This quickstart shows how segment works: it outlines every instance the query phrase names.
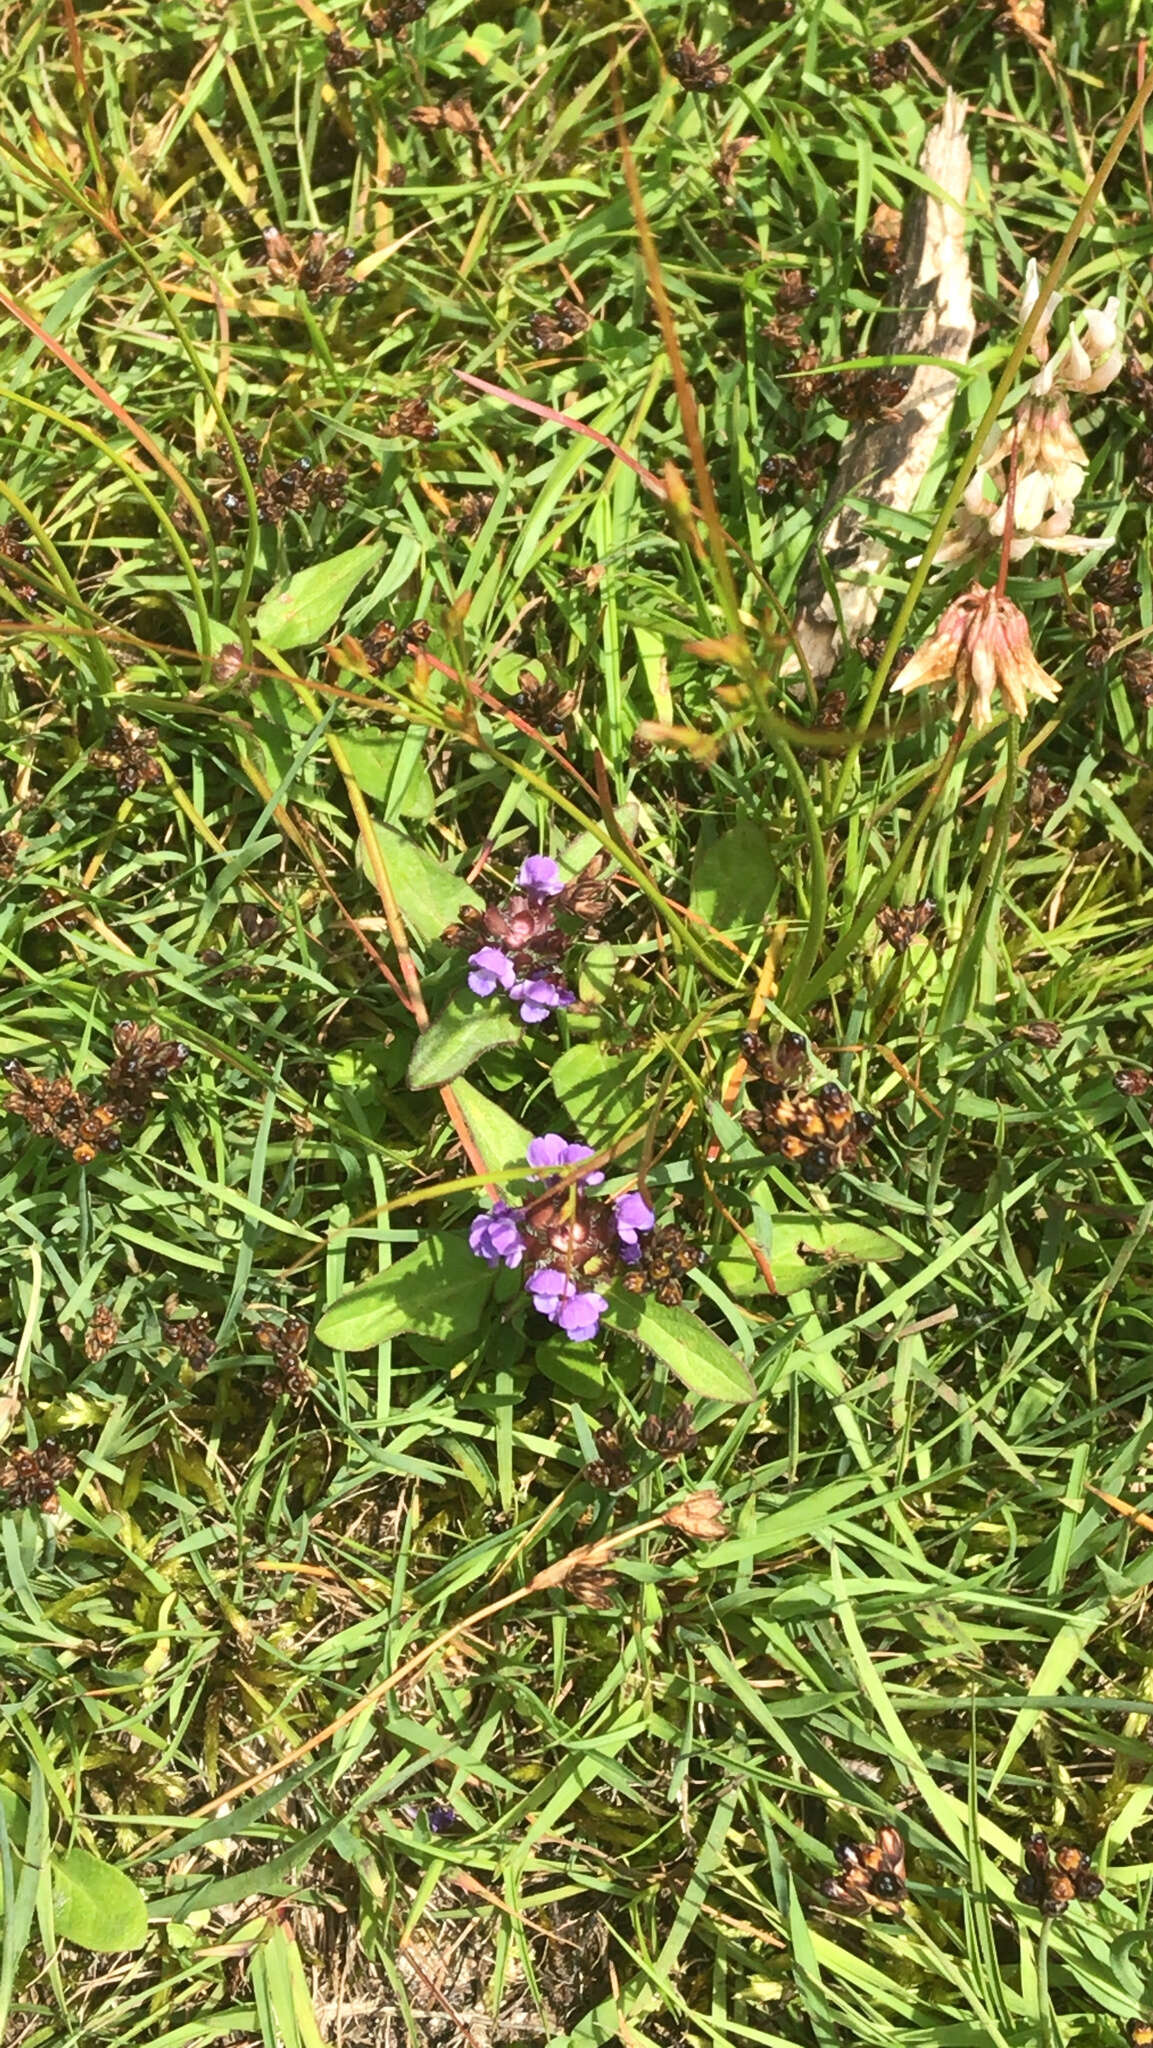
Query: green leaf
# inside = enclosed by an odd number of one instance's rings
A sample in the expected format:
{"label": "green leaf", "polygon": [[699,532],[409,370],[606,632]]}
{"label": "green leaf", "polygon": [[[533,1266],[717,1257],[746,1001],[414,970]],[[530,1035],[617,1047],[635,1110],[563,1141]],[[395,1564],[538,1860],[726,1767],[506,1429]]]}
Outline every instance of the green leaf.
{"label": "green leaf", "polygon": [[536,1347],[532,1360],[533,1370],[559,1387],[568,1395],[586,1404],[595,1404],[605,1399],[604,1369],[595,1344],[584,1342],[574,1342],[558,1337],[549,1339]]}
{"label": "green leaf", "polygon": [[765,834],[749,822],[734,826],[701,852],[694,865],[690,899],[691,907],[717,929],[748,937],[761,926],[777,894],[778,877]]}
{"label": "green leaf", "polygon": [[[813,1286],[833,1265],[844,1263],[884,1263],[901,1257],[906,1248],[898,1238],[884,1231],[849,1222],[790,1217],[773,1219],[767,1254],[777,1294],[784,1295]],[[738,1238],[715,1268],[719,1282],[733,1296],[768,1292],[764,1276],[747,1247]]]}
{"label": "green leaf", "polygon": [[[407,926],[423,945],[435,940],[457,917],[465,904],[483,908],[483,899],[466,882],[402,832],[384,824],[376,824],[375,833],[398,905]],[[358,848],[357,859],[365,866],[363,847]]]}
{"label": "green leaf", "polygon": [[141,1948],[147,1938],[148,1924],[145,1897],[127,1874],[80,1847],[73,1847],[52,1862],[53,1910],[56,1931],[61,1938],[83,1948],[98,1952],[119,1952]]}
{"label": "green leaf", "polygon": [[269,649],[288,649],[316,643],[328,633],[359,583],[386,551],[382,542],[371,546],[354,548],[296,573],[283,585],[269,593],[258,608],[255,620],[256,637]]}
{"label": "green leaf", "polygon": [[610,1057],[596,1044],[580,1044],[565,1052],[553,1065],[551,1079],[554,1092],[583,1139],[595,1145],[608,1138],[620,1136],[627,1125],[636,1121],[644,1100],[644,1073],[648,1060],[637,1054]]}
{"label": "green leaf", "polygon": [[9,1839],[13,1846],[20,1850],[24,1848],[28,1827],[28,1807],[5,1783],[0,1783],[0,1803]]}
{"label": "green leaf", "polygon": [[581,1002],[599,1005],[607,1002],[613,991],[618,965],[618,952],[616,947],[606,941],[592,945],[582,960],[577,990]]}
{"label": "green leaf", "polygon": [[382,802],[386,820],[402,817],[424,820],[431,816],[435,807],[435,795],[418,747],[414,753],[412,737],[408,734],[365,732],[354,738],[342,736],[341,746],[357,783],[365,795]]}
{"label": "green leaf", "polygon": [[[606,851],[600,839],[589,832],[582,832],[572,839],[559,856],[558,865],[566,879],[573,879],[583,871],[593,857]],[[613,817],[624,838],[630,842],[635,838],[640,820],[640,807],[635,799],[629,799],[614,809]]]}
{"label": "green leaf", "polygon": [[690,1391],[701,1397],[728,1403],[750,1401],[757,1390],[749,1372],[733,1352],[694,1313],[682,1307],[670,1307],[648,1299],[622,1295],[613,1301],[613,1325],[660,1359]]}
{"label": "green leaf", "polygon": [[494,1180],[501,1178],[505,1172],[518,1168],[526,1169],[526,1153],[533,1134],[501,1108],[490,1101],[468,1081],[462,1080],[453,1084],[453,1092],[480,1157]]}
{"label": "green leaf", "polygon": [[321,1319],[316,1329],[320,1340],[339,1351],[362,1351],[408,1331],[443,1342],[476,1329],[493,1284],[491,1271],[469,1248],[464,1237],[434,1233],[386,1270],[344,1294]]}
{"label": "green leaf", "polygon": [[504,1003],[480,998],[468,993],[453,998],[439,1018],[419,1037],[407,1070],[407,1085],[414,1089],[438,1087],[462,1074],[489,1050],[518,1043],[524,1034],[512,1010]]}

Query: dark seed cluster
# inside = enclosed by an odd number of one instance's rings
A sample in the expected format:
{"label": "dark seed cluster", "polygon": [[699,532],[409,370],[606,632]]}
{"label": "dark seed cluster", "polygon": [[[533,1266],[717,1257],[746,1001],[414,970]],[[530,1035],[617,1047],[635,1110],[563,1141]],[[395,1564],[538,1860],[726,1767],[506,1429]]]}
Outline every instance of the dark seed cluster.
{"label": "dark seed cluster", "polygon": [[529,323],[533,346],[538,354],[554,353],[568,348],[576,338],[587,331],[591,324],[590,316],[576,303],[562,296],[556,302],[551,313],[539,312],[533,315]]}
{"label": "dark seed cluster", "polygon": [[647,1237],[637,1263],[624,1275],[623,1285],[631,1293],[652,1293],[660,1304],[677,1307],[684,1299],[683,1281],[700,1262],[700,1248],[691,1242],[678,1227],[669,1225],[653,1230]]}
{"label": "dark seed cluster", "polygon": [[603,1425],[593,1437],[598,1456],[585,1467],[585,1476],[591,1484],[611,1492],[620,1491],[632,1481],[633,1459],[638,1449],[656,1454],[663,1459],[673,1459],[690,1454],[696,1447],[698,1440],[691,1409],[687,1403],[682,1403],[666,1418],[655,1412],[648,1414],[637,1431],[635,1445],[627,1444],[617,1424]]}
{"label": "dark seed cluster", "polygon": [[368,52],[348,43],[339,29],[335,28],[325,36],[325,64],[330,76],[336,77],[346,72],[360,68]]}
{"label": "dark seed cluster", "polygon": [[19,854],[25,843],[24,835],[14,830],[0,831],[0,879],[9,880],[14,872]]}
{"label": "dark seed cluster", "polygon": [[1014,1027],[1010,1034],[1011,1037],[1023,1039],[1048,1049],[1054,1049],[1062,1043],[1063,1035],[1062,1026],[1055,1021],[1046,1019],[1034,1019]]}
{"label": "dark seed cluster", "polygon": [[191,1057],[190,1049],[183,1042],[166,1040],[155,1023],[144,1026],[122,1020],[112,1029],[116,1055],[105,1076],[103,1084],[104,1100],[120,1122],[141,1124],[149,1114],[155,1093],[164,1087],[171,1075]]}
{"label": "dark seed cluster", "polygon": [[86,1358],[93,1363],[101,1362],[115,1344],[120,1332],[119,1320],[112,1310],[104,1304],[98,1304],[94,1309],[84,1336],[83,1348]]}
{"label": "dark seed cluster", "polygon": [[1104,1889],[1102,1880],[1092,1873],[1089,1858],[1085,1851],[1070,1842],[1060,1842],[1052,1849],[1045,1834],[1035,1833],[1027,1841],[1024,1852],[1026,1869],[1015,1888],[1017,1900],[1038,1907],[1044,1917],[1051,1918],[1064,1914],[1074,1900],[1086,1903],[1096,1900]]}
{"label": "dark seed cluster", "polygon": [[273,1399],[286,1395],[297,1403],[306,1399],[313,1386],[313,1376],[304,1363],[304,1355],[309,1335],[308,1325],[300,1318],[290,1317],[278,1325],[265,1321],[257,1325],[253,1332],[254,1340],[261,1349],[272,1356],[272,1366],[263,1383],[263,1392]]}
{"label": "dark seed cluster", "polygon": [[1069,793],[1067,787],[1055,778],[1044,764],[1038,764],[1031,772],[1027,786],[1026,805],[1030,825],[1035,829],[1041,829],[1048,820],[1067,800]]}
{"label": "dark seed cluster", "polygon": [[[316,230],[311,233],[301,253],[278,229],[269,228],[264,231],[265,261],[269,275],[274,281],[301,290],[311,302],[317,303],[328,297],[347,295],[355,289],[357,280],[348,274],[355,259],[355,250],[345,246],[332,246],[323,230]],[[364,53],[356,53],[358,62]]]}
{"label": "dark seed cluster", "polygon": [[36,598],[36,589],[19,571],[35,564],[35,553],[30,541],[30,531],[26,523],[18,517],[13,517],[0,525],[0,582],[22,602],[29,603]]}
{"label": "dark seed cluster", "polygon": [[421,442],[432,442],[438,438],[439,429],[426,396],[420,395],[404,401],[389,414],[383,423],[382,432],[387,438],[409,438]]}
{"label": "dark seed cluster", "polygon": [[687,91],[709,93],[722,89],[731,81],[731,67],[723,61],[720,44],[712,44],[700,49],[686,36],[666,58],[668,70]]}
{"label": "dark seed cluster", "polygon": [[78,1164],[90,1164],[100,1153],[113,1154],[120,1151],[124,1124],[142,1124],[151,1109],[154,1093],[191,1054],[180,1042],[163,1040],[158,1025],[142,1027],[124,1021],[113,1028],[116,1055],[103,1080],[98,1100],[80,1090],[66,1077],[51,1078],[31,1073],[17,1058],[4,1063],[3,1073],[12,1085],[3,1105],[7,1112],[22,1119],[34,1135],[52,1138]]}
{"label": "dark seed cluster", "polygon": [[1146,712],[1153,707],[1153,651],[1135,648],[1122,658],[1121,671],[1128,692],[1135,705]]}
{"label": "dark seed cluster", "polygon": [[33,1074],[18,1059],[5,1061],[2,1072],[12,1085],[3,1105],[8,1113],[21,1119],[35,1137],[48,1137],[78,1164],[89,1164],[101,1153],[118,1153],[121,1141],[118,1119],[110,1106],[97,1103],[65,1077],[50,1078]]}
{"label": "dark seed cluster", "polygon": [[784,1033],[774,1047],[753,1031],[741,1038],[741,1050],[755,1077],[748,1090],[751,1107],[741,1121],[762,1150],[799,1165],[801,1176],[810,1185],[826,1181],[835,1173],[855,1163],[876,1126],[870,1113],[856,1110],[849,1095],[838,1083],[829,1080],[812,1093],[803,1083],[809,1067],[807,1041],[797,1032]]}
{"label": "dark seed cluster", "polygon": [[877,918],[878,929],[897,954],[903,955],[916,938],[924,933],[936,914],[936,906],[933,899],[926,897],[913,906],[898,909],[891,906],[884,906],[879,912]]}
{"label": "dark seed cluster", "polygon": [[40,929],[46,933],[61,933],[78,928],[82,921],[80,909],[71,904],[61,890],[48,886],[41,892],[40,901],[44,910],[59,914],[46,916],[41,920]]}
{"label": "dark seed cluster", "polygon": [[687,1403],[680,1403],[667,1418],[655,1412],[646,1416],[638,1432],[638,1440],[646,1448],[668,1459],[690,1454],[697,1447],[698,1437],[693,1424],[692,1410]]}
{"label": "dark seed cluster", "polygon": [[902,217],[899,211],[887,204],[877,207],[870,229],[861,237],[861,260],[866,280],[875,290],[883,290],[900,267],[900,241],[902,229]]}
{"label": "dark seed cluster", "polygon": [[566,1591],[582,1604],[594,1610],[605,1611],[613,1605],[615,1584],[613,1574],[597,1566],[579,1565],[568,1574],[565,1583]]}
{"label": "dark seed cluster", "polygon": [[907,394],[914,374],[911,366],[867,368],[839,373],[823,380],[824,394],[835,412],[852,422],[871,422],[893,419]]}
{"label": "dark seed cluster", "polygon": [[890,1825],[882,1825],[872,1841],[839,1840],[833,1849],[838,1872],[822,1881],[821,1889],[826,1899],[840,1911],[858,1916],[876,1912],[895,1916],[900,1915],[907,1895],[905,1845],[897,1829]]}
{"label": "dark seed cluster", "polygon": [[162,1323],[162,1336],[165,1343],[197,1370],[204,1369],[216,1351],[215,1335],[209,1318],[205,1312],[196,1312],[184,1318],[178,1317],[179,1300],[171,1296],[165,1305],[166,1315]]}
{"label": "dark seed cluster", "polygon": [[611,1492],[619,1491],[630,1483],[633,1473],[630,1449],[625,1443],[617,1424],[603,1425],[595,1432],[594,1441],[598,1456],[585,1467],[585,1477],[592,1485]]}
{"label": "dark seed cluster", "polygon": [[155,729],[137,724],[118,714],[108,746],[92,751],[89,756],[90,765],[110,775],[121,795],[132,796],[142,788],[160,785],[164,778],[162,765],[156,755],[158,735]]}
{"label": "dark seed cluster", "polygon": [[371,673],[376,677],[392,673],[404,658],[415,656],[430,641],[432,628],[428,621],[419,618],[412,621],[405,627],[399,628],[389,620],[383,620],[374,626],[361,644],[362,655]]}
{"label": "dark seed cluster", "polygon": [[546,736],[557,737],[563,734],[576,702],[576,692],[562,690],[555,680],[537,678],[531,670],[526,669],[518,676],[520,687],[513,701],[515,710]]}
{"label": "dark seed cluster", "polygon": [[365,25],[369,34],[377,41],[389,35],[395,38],[402,37],[407,27],[424,18],[431,0],[386,0],[386,4],[374,10],[367,19]]}
{"label": "dark seed cluster", "polygon": [[63,1450],[54,1438],[46,1436],[36,1448],[17,1448],[0,1462],[0,1492],[4,1497],[4,1505],[10,1508],[37,1506],[46,1514],[55,1513],[59,1505],[57,1487],[71,1476],[77,1464],[75,1456]]}
{"label": "dark seed cluster", "polygon": [[1140,1069],[1131,1067],[1118,1070],[1113,1077],[1113,1085],[1118,1092],[1130,1099],[1138,1099],[1145,1096],[1153,1085],[1153,1077]]}
{"label": "dark seed cluster", "polygon": [[867,65],[870,84],[877,90],[882,90],[893,84],[903,82],[907,79],[912,55],[909,45],[905,40],[901,39],[868,53]]}
{"label": "dark seed cluster", "polygon": [[[259,521],[280,526],[290,511],[309,515],[319,503],[331,511],[341,510],[347,490],[348,474],[344,465],[317,464],[308,456],[298,456],[281,468],[263,459],[260,446],[253,434],[243,430],[235,434],[241,460],[252,482]],[[247,500],[228,446],[218,443],[214,459],[225,464],[229,473],[207,501],[206,510],[215,530],[225,536],[247,513]],[[187,508],[178,508],[177,524],[185,531],[191,530]]]}
{"label": "dark seed cluster", "polygon": [[483,525],[495,501],[495,494],[490,491],[466,491],[458,500],[453,514],[446,523],[446,532],[451,535],[458,533],[467,537],[474,537]]}
{"label": "dark seed cluster", "polygon": [[309,457],[297,458],[281,471],[265,464],[254,477],[258,517],[262,522],[280,526],[291,511],[306,515],[321,503],[330,511],[339,511],[344,503],[348,479],[347,471],[342,465],[315,465]]}

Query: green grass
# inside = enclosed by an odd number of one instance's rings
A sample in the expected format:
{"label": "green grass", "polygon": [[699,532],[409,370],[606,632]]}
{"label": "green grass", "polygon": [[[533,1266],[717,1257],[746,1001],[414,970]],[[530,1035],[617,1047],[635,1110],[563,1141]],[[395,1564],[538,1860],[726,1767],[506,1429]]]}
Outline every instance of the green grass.
{"label": "green grass", "polygon": [[[1006,800],[1006,727],[968,738],[909,846],[903,844],[951,737],[940,705],[886,696],[861,748],[806,746],[810,707],[780,680],[780,633],[820,516],[820,492],[755,490],[763,458],[844,430],[821,398],[804,414],[765,330],[787,266],[817,289],[803,323],[825,366],[866,357],[881,303],[858,244],[878,202],[900,205],[941,93],[924,67],[878,89],[866,53],[903,34],[971,103],[977,339],[933,490],[895,533],[882,633],[1015,342],[1013,302],[1029,256],[1050,262],[1139,86],[1139,8],[1053,0],[1053,65],[981,5],[857,14],[832,3],[457,5],[375,43],[349,7],[330,17],[367,59],[333,81],[317,10],[279,0],[76,9],[32,0],[3,22],[4,356],[0,498],[30,529],[27,566],[5,569],[0,698],[11,872],[0,884],[0,1054],[94,1089],[125,1018],[190,1047],[138,1136],[87,1166],[5,1117],[4,1454],[52,1437],[77,1460],[54,1515],[8,1506],[0,1603],[0,2004],[26,2047],[550,2042],[1106,2048],[1153,2002],[1148,1542],[1100,1493],[1141,1506],[1149,1489],[1153,1179],[1147,1103],[1116,1091],[1114,1070],[1148,1060],[1153,941],[1147,715],[1126,690],[1119,650],[1094,667],[1085,565],[1030,555],[1009,583],[1063,696],[1028,724]],[[583,1136],[704,1247],[687,1300],[710,1331],[677,1356],[621,1295],[599,1342],[567,1345],[462,1250],[487,1165],[520,1197],[518,1129]],[[571,866],[604,852],[611,904],[571,962],[589,1009],[482,1051],[459,1087],[408,1083],[419,1028],[462,989],[462,952],[441,936],[475,882],[499,896],[524,856],[578,843]],[[816,1192],[752,1145],[729,1084],[758,990],[878,1120],[867,1159]],[[1076,412],[1092,461],[1077,520],[1136,566],[1113,622],[1131,648],[1153,627],[1140,406],[1124,382]],[[1135,138],[1076,241],[1064,284],[1073,308],[1122,292],[1132,346],[1148,361],[1153,220]],[[258,1324],[307,1323],[422,1246],[430,1265],[361,1349],[308,1342],[308,1395],[268,1392]],[[616,92],[728,547],[555,413],[569,414],[702,500],[624,170]],[[908,1841],[911,1906],[902,1921],[837,1919],[820,1897],[835,1841],[895,1819]],[[1023,1838],[1037,1827],[1084,1843],[1108,1885],[1051,1928],[1014,1898]],[[279,471],[300,458],[348,469],[344,505],[253,521],[235,436]],[[355,290],[315,301],[267,274],[262,228],[354,248]],[[361,547],[364,573],[292,637],[269,593]],[[139,1886],[98,1903],[103,1949],[63,1938],[80,1849]],[[607,1535],[621,1538],[605,1609],[532,1579]],[[157,731],[162,781],[124,794],[106,766],[116,714]],[[682,35],[721,43],[733,79],[714,96],[685,93],[662,64]],[[668,1462],[633,1444],[641,1420],[682,1400],[688,1372],[698,1445]],[[379,622],[431,624],[426,655],[373,677],[356,647]],[[899,958],[861,908],[929,896],[936,922]],[[561,744],[515,708],[524,669],[575,698]],[[696,1544],[659,1520],[687,1492],[722,1495],[728,1533]],[[567,294],[593,322],[566,350],[535,354],[529,323]],[[606,1425],[632,1446],[629,1487],[611,1494],[585,1473]],[[866,1263],[799,1261],[796,1246],[850,1225]],[[426,395],[440,433],[427,443],[383,431],[398,406]],[[875,664],[850,654],[833,680],[860,726]],[[966,576],[932,577],[908,629],[919,640]],[[215,1349],[193,1365],[162,1327],[203,1314]],[[742,625],[752,656],[738,667],[692,649]],[[1037,824],[1026,793],[1043,765],[1067,796]],[[750,142],[728,196],[710,168],[735,137]],[[83,1347],[99,1305],[121,1326],[103,1359]],[[772,1295],[737,1232],[754,1237],[791,1291]],[[681,747],[635,748],[645,722],[686,728]],[[464,97],[455,128],[413,117]],[[1013,1031],[1057,1019],[1056,1048]]]}

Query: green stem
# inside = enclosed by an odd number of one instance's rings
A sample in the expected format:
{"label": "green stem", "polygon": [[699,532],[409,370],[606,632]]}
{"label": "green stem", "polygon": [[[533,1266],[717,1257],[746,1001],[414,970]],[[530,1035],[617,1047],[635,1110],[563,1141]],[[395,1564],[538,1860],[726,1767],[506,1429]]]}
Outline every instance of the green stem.
{"label": "green stem", "polygon": [[1009,840],[1016,785],[1020,722],[1016,716],[1010,715],[1007,726],[1003,787],[991,836],[983,857],[966,911],[939,1013],[940,1030],[948,1029],[952,1005],[961,979],[967,968],[987,896],[1000,878]]}
{"label": "green stem", "polygon": [[908,864],[951,775],[968,728],[967,710],[958,723],[928,791],[886,870],[865,894],[855,918],[820,969],[795,996],[796,1014],[803,1014],[849,961],[878,911],[890,896],[894,885]]}
{"label": "green stem", "polygon": [[845,757],[834,797],[834,812],[842,807],[846,785],[858,751],[875,716],[880,697],[917,602],[934,565],[936,553],[948,529],[1027,352],[1035,332],[1067,268],[1082,231],[1093,216],[1101,193],[1153,90],[1153,72],[1151,68],[1088,187],[1045,278],[1037,300],[1018,335],[934,525],[894,623]]}
{"label": "green stem", "polygon": [[1051,2048],[1051,2012],[1048,1985],[1048,1953],[1053,1924],[1052,1919],[1044,1918],[1042,1923],[1039,1936],[1036,1963],[1037,2013],[1039,2048]]}
{"label": "green stem", "polygon": [[780,998],[781,1006],[787,1014],[792,1014],[792,998],[795,991],[806,986],[826,930],[828,917],[828,857],[816,808],[806,779],[790,744],[778,734],[772,743],[789,779],[808,841],[810,874],[809,903],[806,930],[795,961],[791,964]]}

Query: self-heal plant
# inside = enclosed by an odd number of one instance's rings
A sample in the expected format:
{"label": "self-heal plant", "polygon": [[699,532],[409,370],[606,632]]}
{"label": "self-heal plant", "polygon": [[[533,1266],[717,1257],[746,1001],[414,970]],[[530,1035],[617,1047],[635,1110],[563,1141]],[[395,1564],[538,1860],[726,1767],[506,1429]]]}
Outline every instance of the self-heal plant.
{"label": "self-heal plant", "polygon": [[555,861],[546,856],[534,855],[524,861],[518,874],[516,888],[501,905],[465,914],[458,932],[465,941],[479,935],[486,941],[469,955],[468,985],[476,995],[486,998],[500,992],[517,1004],[526,1023],[541,1023],[555,1010],[571,1007],[577,999],[558,969],[571,943],[568,935],[556,924],[557,907],[567,907],[573,886],[566,884]]}
{"label": "self-heal plant", "polygon": [[642,1194],[634,1190],[609,1201],[590,1194],[605,1179],[601,1170],[582,1168],[582,1162],[594,1156],[591,1147],[549,1134],[531,1141],[526,1158],[545,1184],[520,1207],[500,1201],[473,1221],[469,1235],[470,1248],[490,1265],[525,1271],[525,1288],[535,1308],[575,1341],[594,1339],[609,1302],[598,1288],[639,1261],[645,1235],[652,1230],[656,1215]]}

